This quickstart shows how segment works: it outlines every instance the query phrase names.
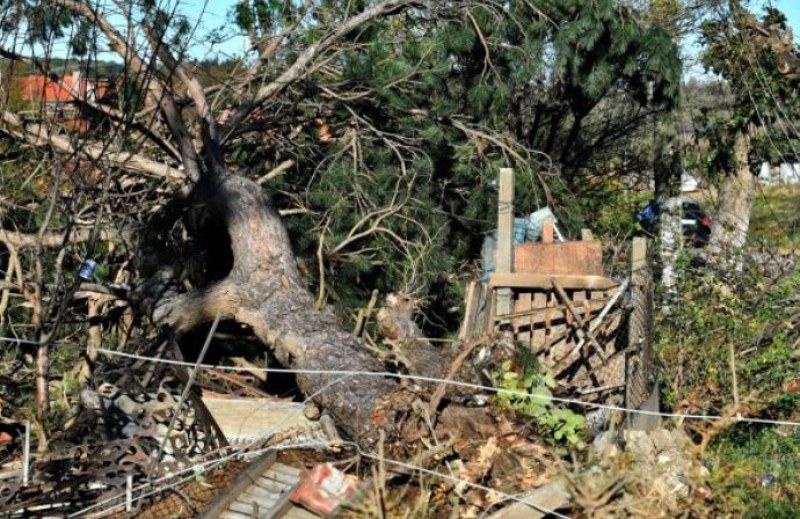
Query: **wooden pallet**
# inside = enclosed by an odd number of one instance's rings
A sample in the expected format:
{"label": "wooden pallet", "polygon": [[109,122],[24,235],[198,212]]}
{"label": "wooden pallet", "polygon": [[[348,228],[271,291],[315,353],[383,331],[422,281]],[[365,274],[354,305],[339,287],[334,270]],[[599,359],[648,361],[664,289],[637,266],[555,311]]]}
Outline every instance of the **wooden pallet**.
{"label": "wooden pallet", "polygon": [[275,451],[270,451],[247,467],[230,488],[216,498],[198,519],[318,519],[318,516],[290,502],[289,495],[300,481],[300,469],[276,462]]}

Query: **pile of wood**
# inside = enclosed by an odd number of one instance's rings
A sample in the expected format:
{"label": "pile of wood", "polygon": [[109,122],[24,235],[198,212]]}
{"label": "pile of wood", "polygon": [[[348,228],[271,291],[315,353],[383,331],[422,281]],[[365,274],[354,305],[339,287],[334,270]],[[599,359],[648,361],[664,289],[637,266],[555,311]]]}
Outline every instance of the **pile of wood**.
{"label": "pile of wood", "polygon": [[642,239],[636,242],[630,276],[621,281],[608,277],[604,271],[601,245],[585,230],[581,241],[553,242],[554,221],[547,221],[543,226],[541,242],[512,245],[513,207],[513,183],[507,170],[501,174],[499,207],[506,208],[498,214],[498,246],[494,263],[496,269],[488,276],[488,283],[473,282],[468,286],[465,307],[465,316],[460,335],[461,340],[469,341],[489,333],[510,334],[516,346],[530,350],[544,369],[553,375],[564,393],[573,395],[584,401],[601,401],[618,405],[631,403],[626,395],[629,364],[636,362],[651,339],[629,329],[628,309],[643,302],[633,302],[628,294],[631,278],[636,272],[637,286],[641,285],[646,246]]}

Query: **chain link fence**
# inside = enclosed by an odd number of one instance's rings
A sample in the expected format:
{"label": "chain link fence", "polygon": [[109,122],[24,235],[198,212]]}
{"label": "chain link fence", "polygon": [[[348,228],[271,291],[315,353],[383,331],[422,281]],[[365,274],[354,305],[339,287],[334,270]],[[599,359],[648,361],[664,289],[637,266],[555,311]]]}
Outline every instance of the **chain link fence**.
{"label": "chain link fence", "polygon": [[[654,311],[653,248],[646,238],[637,238],[633,241],[631,255],[631,291],[630,300],[631,308],[628,324],[628,348],[627,352],[625,407],[632,409],[645,409],[658,412],[657,371],[654,352]],[[629,417],[629,425],[634,428],[651,428],[654,417],[643,415],[637,415]]]}

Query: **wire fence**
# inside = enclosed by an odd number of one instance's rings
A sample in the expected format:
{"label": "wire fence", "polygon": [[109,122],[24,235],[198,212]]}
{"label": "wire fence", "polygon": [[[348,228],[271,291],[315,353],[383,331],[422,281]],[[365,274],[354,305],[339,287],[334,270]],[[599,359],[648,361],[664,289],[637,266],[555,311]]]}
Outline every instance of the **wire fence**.
{"label": "wire fence", "polygon": [[[525,392],[448,379],[389,372],[373,372],[338,370],[312,370],[262,367],[242,367],[213,364],[201,364],[104,349],[97,350],[99,354],[135,361],[183,367],[190,369],[207,369],[292,374],[318,374],[333,375],[337,377],[331,384],[305,399],[304,404],[310,403],[320,393],[331,389],[345,380],[355,377],[382,377],[455,386],[481,393],[494,394],[503,393],[513,395],[538,398]],[[281,428],[282,421],[267,429],[262,436],[244,445],[229,447],[213,453],[214,459],[203,461],[169,475],[132,487],[134,503],[141,503],[145,500],[193,480],[199,472],[206,472],[243,456],[254,456],[267,451],[285,448],[300,449],[316,449],[334,446],[329,442],[314,441],[303,443],[294,443],[289,446],[257,448]],[[502,492],[455,475],[436,471],[402,460],[391,459],[372,452],[366,452],[353,442],[337,442],[336,446],[347,445],[364,458],[443,480],[457,483],[469,488],[495,493],[505,501],[524,503],[535,508],[535,503],[527,501],[523,495]],[[727,420],[732,418],[715,415],[659,412],[551,396],[548,400],[560,404],[658,417],[708,421]],[[97,517],[122,509],[125,505],[126,490],[71,514],[70,517]],[[743,417],[738,415],[733,418],[735,422],[768,425],[782,425],[800,427],[800,422]],[[566,517],[552,510],[540,510],[556,517]],[[294,412],[302,413],[303,406],[298,406]],[[79,345],[61,343],[65,346],[74,347]],[[17,340],[13,338],[0,338],[0,340]]]}
{"label": "wire fence", "polygon": [[[546,399],[556,403],[598,409],[665,418],[708,421],[726,420],[730,419],[722,415],[653,411],[627,406],[619,406],[555,396],[545,397],[533,395],[523,391],[508,389],[456,380],[385,371],[315,370],[249,366],[234,366],[219,364],[202,364],[135,354],[121,351],[98,348],[96,352],[108,356],[181,367],[236,372],[287,374],[294,375],[337,375],[351,377],[370,377],[393,378],[400,380],[441,384],[473,390],[478,393],[502,393],[511,396],[523,396]],[[770,425],[800,426],[800,422],[756,418],[737,416],[736,422]],[[0,336],[0,342],[10,342],[40,344],[36,342]],[[82,348],[78,343],[50,343],[51,346]]]}

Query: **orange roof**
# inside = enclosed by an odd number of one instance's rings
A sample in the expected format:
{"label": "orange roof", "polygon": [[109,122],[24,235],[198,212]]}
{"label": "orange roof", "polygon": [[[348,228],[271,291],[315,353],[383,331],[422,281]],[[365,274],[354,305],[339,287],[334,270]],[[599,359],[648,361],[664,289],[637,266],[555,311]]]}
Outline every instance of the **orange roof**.
{"label": "orange roof", "polygon": [[44,76],[28,76],[21,79],[21,98],[26,101],[65,102],[71,101],[77,98],[86,99],[87,93],[93,90],[95,98],[101,98],[106,93],[107,85],[106,81],[92,82],[76,73],[69,76],[63,76],[59,82]]}

